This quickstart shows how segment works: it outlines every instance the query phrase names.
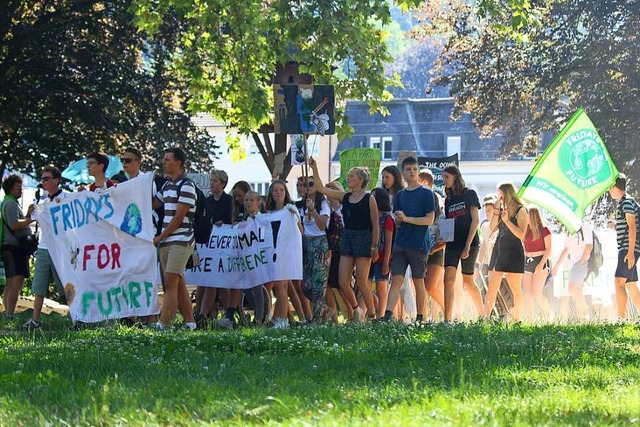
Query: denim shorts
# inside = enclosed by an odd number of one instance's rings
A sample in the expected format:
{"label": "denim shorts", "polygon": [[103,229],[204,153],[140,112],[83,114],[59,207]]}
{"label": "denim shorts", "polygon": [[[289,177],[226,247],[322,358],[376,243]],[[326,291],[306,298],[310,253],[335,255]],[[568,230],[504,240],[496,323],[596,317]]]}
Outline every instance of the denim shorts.
{"label": "denim shorts", "polygon": [[380,263],[376,262],[370,266],[369,275],[369,279],[374,280],[384,280],[388,281],[390,277],[390,273],[387,273],[385,276],[382,272],[382,266],[383,266],[381,262]]}
{"label": "denim shorts", "polygon": [[373,240],[372,237],[372,232],[369,230],[356,230],[344,229],[341,237],[340,246],[340,252],[341,256],[350,256],[355,258],[362,257],[371,258],[371,249]]}
{"label": "denim shorts", "polygon": [[581,286],[585,280],[587,276],[588,270],[588,262],[581,264],[577,261],[571,268],[569,274],[569,283],[574,284],[578,286]]}

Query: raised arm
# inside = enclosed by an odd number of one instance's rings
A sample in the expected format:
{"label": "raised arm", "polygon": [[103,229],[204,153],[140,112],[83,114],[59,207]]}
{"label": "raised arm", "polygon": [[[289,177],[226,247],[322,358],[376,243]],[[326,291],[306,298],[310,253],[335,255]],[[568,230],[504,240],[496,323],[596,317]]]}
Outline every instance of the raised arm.
{"label": "raised arm", "polygon": [[317,191],[329,198],[334,200],[341,201],[347,193],[343,191],[334,190],[325,187],[319,175],[316,162],[312,156],[309,160],[309,164],[312,168],[315,186]]}

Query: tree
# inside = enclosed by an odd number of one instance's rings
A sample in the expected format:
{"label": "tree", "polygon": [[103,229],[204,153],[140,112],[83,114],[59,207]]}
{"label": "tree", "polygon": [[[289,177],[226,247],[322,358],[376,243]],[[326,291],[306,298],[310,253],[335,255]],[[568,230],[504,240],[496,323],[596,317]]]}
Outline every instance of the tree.
{"label": "tree", "polygon": [[[185,49],[175,52],[176,66],[188,81],[191,97],[188,109],[193,112],[205,111],[245,134],[252,134],[270,170],[273,171],[273,157],[285,149],[285,136],[277,136],[273,147],[268,137],[273,109],[272,85],[279,66],[295,63],[302,74],[309,75],[317,84],[334,84],[337,100],[359,99],[368,101],[373,109],[384,110],[381,103],[391,98],[386,88],[395,82],[384,76],[384,65],[391,60],[384,43],[385,32],[380,27],[390,23],[390,10],[387,0],[366,1],[362,0],[322,1],[304,0],[293,2],[284,0],[231,2],[220,0],[205,2],[193,0],[134,0],[135,21],[141,30],[155,35],[168,13],[175,13],[184,25],[181,36]],[[345,73],[334,73],[335,68],[342,68]],[[344,121],[341,131],[347,129]]]}
{"label": "tree", "polygon": [[397,74],[402,85],[397,87],[391,88],[390,91],[394,97],[403,98],[447,97],[449,94],[448,88],[439,86],[433,87],[429,84],[433,68],[442,48],[442,44],[437,39],[431,38],[408,48],[405,52],[400,55],[387,67],[386,72],[389,75]]}
{"label": "tree", "polygon": [[164,147],[175,144],[180,145],[191,154],[192,166],[198,169],[211,165],[210,152],[215,145],[213,139],[194,127],[184,109],[188,96],[185,83],[174,75],[169,54],[178,48],[179,22],[168,15],[154,40],[147,40],[132,24],[133,17],[129,11],[130,1],[116,0],[108,2],[80,0],[20,1],[5,1],[0,9],[0,142],[0,175],[5,168],[29,172],[51,163],[62,167],[94,150],[117,153],[130,144],[139,147],[147,156],[147,166],[160,158]]}
{"label": "tree", "polygon": [[437,64],[438,75],[431,81],[435,85],[447,85],[456,99],[455,113],[467,112],[472,114],[476,125],[483,133],[504,132],[508,138],[503,152],[532,152],[538,145],[542,130],[558,130],[578,107],[584,107],[598,128],[619,168],[632,176],[640,174],[640,163],[636,162],[640,130],[634,123],[640,104],[639,90],[640,66],[637,61],[640,51],[637,41],[640,25],[637,19],[640,1],[614,2],[594,2],[586,0],[543,0],[534,3],[535,15],[539,17],[539,25],[523,27],[516,37],[499,31],[507,22],[499,17],[481,19],[461,0],[444,11],[431,4],[420,9],[423,35],[446,34],[447,41]]}

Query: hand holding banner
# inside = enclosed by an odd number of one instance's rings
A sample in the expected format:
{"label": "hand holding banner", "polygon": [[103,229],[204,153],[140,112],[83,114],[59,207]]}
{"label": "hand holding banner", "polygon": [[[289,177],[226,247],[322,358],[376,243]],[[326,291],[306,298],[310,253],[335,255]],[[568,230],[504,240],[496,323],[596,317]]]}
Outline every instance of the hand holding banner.
{"label": "hand holding banner", "polygon": [[71,316],[74,321],[96,322],[108,319],[135,316],[143,316],[159,313],[156,286],[159,281],[156,250],[152,243],[155,230],[152,220],[152,210],[151,206],[153,173],[145,173],[138,177],[120,184],[103,193],[84,191],[70,195],[60,201],[37,205],[37,218],[42,232],[41,236],[49,252],[64,287]]}

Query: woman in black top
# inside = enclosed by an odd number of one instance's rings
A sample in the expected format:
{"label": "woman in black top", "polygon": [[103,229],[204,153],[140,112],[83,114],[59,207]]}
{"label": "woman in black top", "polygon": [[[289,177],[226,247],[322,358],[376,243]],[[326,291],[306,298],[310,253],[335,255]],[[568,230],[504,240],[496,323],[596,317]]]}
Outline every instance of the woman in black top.
{"label": "woman in black top", "polygon": [[313,170],[313,176],[317,191],[332,199],[342,201],[342,212],[344,223],[344,229],[341,237],[340,250],[339,280],[342,293],[347,297],[347,302],[354,310],[354,321],[359,322],[364,320],[365,312],[359,306],[351,285],[351,279],[354,266],[356,270],[356,285],[363,297],[369,316],[375,317],[376,309],[373,298],[372,290],[368,287],[368,276],[371,263],[377,259],[377,250],[379,235],[379,225],[377,205],[374,198],[365,190],[369,179],[369,173],[363,168],[352,168],[348,174],[346,182],[350,192],[332,190],[324,186],[320,178],[315,160],[310,158],[309,163]]}
{"label": "woman in black top", "polygon": [[491,231],[498,229],[498,235],[493,250],[489,267],[489,278],[483,316],[488,317],[493,309],[500,284],[505,275],[513,296],[514,303],[513,320],[517,322],[521,321],[523,306],[522,283],[525,262],[523,241],[528,225],[528,214],[517,194],[515,187],[512,183],[501,183],[497,188],[498,201],[490,223]]}
{"label": "woman in black top", "polygon": [[479,250],[479,241],[478,234],[480,202],[475,191],[467,187],[458,167],[453,164],[444,168],[442,176],[444,181],[446,195],[445,206],[445,214],[447,219],[454,219],[454,241],[447,242],[444,257],[445,274],[444,279],[444,299],[445,307],[444,320],[449,323],[452,319],[454,298],[455,297],[454,286],[458,268],[460,264],[464,287],[471,297],[477,310],[477,315],[481,317],[483,310],[482,295],[473,280],[476,260]]}

